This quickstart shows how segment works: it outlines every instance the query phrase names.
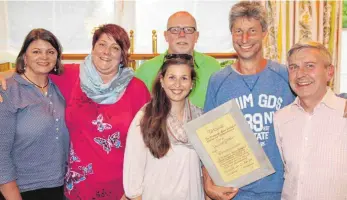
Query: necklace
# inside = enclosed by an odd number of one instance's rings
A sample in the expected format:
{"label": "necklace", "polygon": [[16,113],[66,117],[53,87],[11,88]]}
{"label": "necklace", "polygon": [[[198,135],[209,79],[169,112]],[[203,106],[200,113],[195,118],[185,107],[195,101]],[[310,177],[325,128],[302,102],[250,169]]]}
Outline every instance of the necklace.
{"label": "necklace", "polygon": [[44,88],[46,88],[48,86],[49,82],[48,80],[46,84],[47,85],[41,86],[38,85],[32,81],[23,73],[23,74],[28,81],[33,84],[41,90],[43,94],[46,94],[46,91],[45,93]]}

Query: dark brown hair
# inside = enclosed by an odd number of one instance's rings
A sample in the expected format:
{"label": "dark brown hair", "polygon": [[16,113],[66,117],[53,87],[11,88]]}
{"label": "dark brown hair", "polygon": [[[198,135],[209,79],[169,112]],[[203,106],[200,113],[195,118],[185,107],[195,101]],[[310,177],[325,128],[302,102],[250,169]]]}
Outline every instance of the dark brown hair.
{"label": "dark brown hair", "polygon": [[175,58],[167,59],[163,64],[159,72],[153,85],[152,94],[152,98],[150,102],[145,106],[144,111],[144,115],[141,121],[140,126],[143,138],[145,144],[149,149],[152,155],[157,158],[160,158],[166,155],[170,147],[170,140],[167,131],[167,118],[169,113],[171,109],[171,103],[164,90],[160,82],[160,78],[165,76],[168,68],[172,65],[188,65],[191,70],[191,78],[195,87],[196,73],[194,69],[194,64],[192,59],[187,60],[181,57],[177,57]]}
{"label": "dark brown hair", "polygon": [[49,73],[50,73],[58,75],[62,73],[63,71],[63,65],[61,61],[62,49],[61,45],[59,41],[55,36],[54,34],[47,30],[41,28],[35,29],[34,29],[29,32],[24,41],[16,60],[16,71],[18,74],[22,74],[25,72],[24,65],[25,67],[24,59],[25,53],[32,42],[38,40],[42,40],[50,43],[54,48],[57,52],[57,58],[56,65],[55,64],[56,71],[55,72],[53,68]]}
{"label": "dark brown hair", "polygon": [[128,51],[130,47],[130,40],[126,31],[121,27],[115,24],[104,24],[97,28],[95,32],[94,32],[92,44],[93,50],[94,48],[96,43],[104,32],[107,35],[112,37],[117,43],[120,46],[121,50],[121,55],[122,59],[121,64],[123,64],[123,67],[128,67],[128,61],[129,63],[128,56],[129,58]]}

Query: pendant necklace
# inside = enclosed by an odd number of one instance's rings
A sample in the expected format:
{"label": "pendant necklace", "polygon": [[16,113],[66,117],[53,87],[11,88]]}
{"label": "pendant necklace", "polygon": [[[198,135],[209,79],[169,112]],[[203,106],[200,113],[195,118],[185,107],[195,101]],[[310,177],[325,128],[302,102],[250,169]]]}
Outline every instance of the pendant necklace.
{"label": "pendant necklace", "polygon": [[28,81],[33,84],[38,88],[39,88],[44,95],[47,95],[47,92],[44,91],[44,87],[45,88],[48,86],[49,82],[48,80],[46,84],[47,85],[41,86],[38,85],[32,81],[23,73],[23,74]]}

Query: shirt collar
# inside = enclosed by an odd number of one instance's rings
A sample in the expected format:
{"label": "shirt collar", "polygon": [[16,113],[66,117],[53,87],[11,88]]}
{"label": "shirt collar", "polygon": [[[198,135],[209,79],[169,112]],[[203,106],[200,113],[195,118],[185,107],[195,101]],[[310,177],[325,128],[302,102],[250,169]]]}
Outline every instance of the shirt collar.
{"label": "shirt collar", "polygon": [[[244,76],[252,77],[253,76],[259,76],[259,74],[263,73],[268,69],[273,67],[273,61],[268,59],[265,60],[267,61],[266,65],[263,70],[259,72],[254,74],[246,75],[241,73],[236,69],[234,64],[231,64],[230,67],[233,71],[239,75]],[[277,71],[276,69],[275,71]]]}
{"label": "shirt collar", "polygon": [[[19,83],[23,85],[33,85],[33,84],[23,78],[20,74],[16,73],[13,75],[14,80],[15,80]],[[48,78],[49,84],[50,86],[52,83],[52,82],[50,78]]]}
{"label": "shirt collar", "polygon": [[321,102],[322,105],[322,103],[324,104],[328,107],[335,110],[339,110],[340,109],[338,101],[339,99],[336,95],[330,88],[331,87],[327,87],[327,92],[323,98]]}
{"label": "shirt collar", "polygon": [[[339,110],[340,110],[339,104],[338,102],[338,98],[335,94],[331,89],[331,88],[327,86],[327,91],[320,103],[318,103],[314,110],[322,105],[324,105],[330,108],[330,109]],[[299,97],[296,97],[296,98],[292,104],[292,106],[294,106],[303,110],[304,110],[300,104],[300,100]]]}

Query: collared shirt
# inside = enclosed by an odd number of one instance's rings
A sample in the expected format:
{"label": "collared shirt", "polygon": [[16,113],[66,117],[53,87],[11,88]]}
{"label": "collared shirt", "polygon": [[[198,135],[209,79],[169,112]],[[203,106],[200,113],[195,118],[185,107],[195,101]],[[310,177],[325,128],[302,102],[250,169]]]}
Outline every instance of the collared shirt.
{"label": "collared shirt", "polygon": [[[203,108],[205,102],[205,98],[209,79],[211,75],[221,69],[219,62],[214,58],[205,54],[194,51],[193,53],[195,68],[197,75],[196,85],[190,94],[189,98],[194,105],[200,108]],[[146,85],[149,91],[151,91],[156,76],[164,62],[164,58],[167,53],[166,51],[165,53],[155,57],[154,58],[143,63],[136,71],[135,76],[143,81]]]}
{"label": "collared shirt", "polygon": [[69,143],[69,137],[65,122],[65,102],[57,87],[50,81],[47,96],[44,96],[39,89],[32,84],[28,82],[16,73],[12,78],[8,79],[8,89],[5,91],[0,90],[0,95],[4,98],[4,102],[0,104],[0,184],[4,184],[15,180],[21,192],[44,188],[56,187],[63,185],[68,153]]}
{"label": "collared shirt", "polygon": [[308,113],[301,107],[299,97],[293,103],[276,113],[274,119],[276,139],[283,161],[285,168],[285,180],[282,195],[283,200],[347,200],[347,119],[342,117],[346,99],[338,98],[329,88],[321,102],[315,107],[312,114]]}

